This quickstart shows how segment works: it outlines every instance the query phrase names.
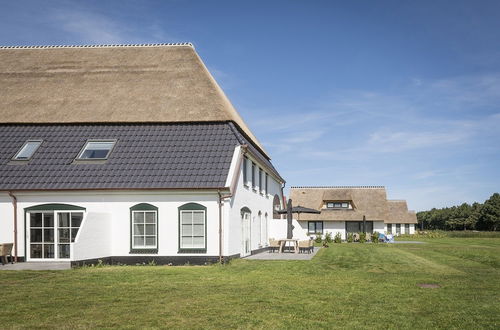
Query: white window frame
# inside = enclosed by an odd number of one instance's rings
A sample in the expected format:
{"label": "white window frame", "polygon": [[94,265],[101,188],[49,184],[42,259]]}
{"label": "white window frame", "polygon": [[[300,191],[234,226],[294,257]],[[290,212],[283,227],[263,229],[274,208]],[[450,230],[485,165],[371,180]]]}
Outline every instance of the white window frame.
{"label": "white window frame", "polygon": [[[27,161],[31,160],[34,155],[43,143],[43,140],[39,139],[31,139],[24,142],[24,143],[11,160],[18,161]],[[21,153],[28,144],[29,143],[39,143],[38,145],[33,151],[29,157],[25,158],[18,158],[20,153]]]}
{"label": "white window frame", "polygon": [[[145,249],[157,249],[158,245],[158,210],[132,210],[132,231],[131,236],[132,234],[132,249],[136,250]],[[144,234],[135,234],[135,227],[136,223],[134,222],[135,218],[135,213],[144,213]],[[151,225],[151,223],[146,223],[146,213],[155,213],[155,221],[154,223],[155,227],[155,231],[153,235],[146,234],[146,226],[147,224]],[[155,245],[146,245],[146,236],[155,236]],[[135,245],[135,237],[144,237],[144,245]]]}
{"label": "white window frame", "polygon": [[[113,151],[116,145],[117,141],[115,138],[115,140],[111,139],[93,139],[91,140],[87,140],[85,144],[80,151],[77,157],[76,156],[76,160],[81,161],[106,160],[110,158],[109,157]],[[81,158],[83,154],[91,143],[111,143],[113,144],[104,158]]]}
{"label": "white window frame", "polygon": [[[179,223],[180,228],[179,229],[179,249],[182,250],[205,250],[207,247],[207,227],[206,210],[201,209],[198,209],[194,210],[180,210],[180,218],[181,216]],[[198,212],[202,212],[203,216],[203,246],[199,247],[184,247],[183,244],[182,238],[185,237],[189,237],[188,235],[184,235],[183,232],[183,225],[182,221],[184,212],[185,213],[200,213]],[[191,237],[199,237],[201,236],[196,236],[194,235],[194,231],[192,228],[191,233]],[[191,223],[191,227],[193,228],[195,224]]]}
{"label": "white window frame", "polygon": [[[74,260],[73,247],[75,242],[77,242],[86,218],[86,211],[82,210],[38,210],[34,211],[29,211],[25,214],[29,215],[26,220],[26,257],[27,261],[56,261],[61,260],[65,261],[70,260]],[[54,232],[54,243],[38,242],[32,242],[31,229],[42,229],[42,235],[46,235],[44,231],[47,227],[44,226],[42,214],[42,227],[31,227],[31,216],[36,213],[40,213],[44,214],[48,213],[53,215],[54,226],[50,227]],[[31,258],[31,244],[42,244],[42,258]],[[43,244],[54,244],[54,258],[45,258],[43,255]],[[59,229],[69,229],[70,238],[68,243],[63,243],[59,242]],[[69,213],[69,227],[65,227],[59,226],[59,213]],[[82,213],[82,220],[79,227],[72,227],[71,217],[73,213]],[[63,258],[59,256],[60,252],[60,248],[59,245],[66,245],[66,244],[70,246],[70,254],[69,258]],[[78,231],[73,240],[71,239],[72,235],[72,230],[78,228]]]}

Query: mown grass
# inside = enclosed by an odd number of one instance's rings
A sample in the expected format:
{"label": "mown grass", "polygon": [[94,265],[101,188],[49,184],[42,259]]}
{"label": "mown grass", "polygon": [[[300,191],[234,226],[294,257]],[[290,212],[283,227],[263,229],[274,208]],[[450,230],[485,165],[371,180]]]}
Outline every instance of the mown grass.
{"label": "mown grass", "polygon": [[[114,327],[135,328],[323,328],[419,328],[500,328],[500,239],[495,238],[427,239],[425,244],[331,244],[329,249],[322,249],[312,261],[280,261],[236,260],[228,265],[168,267],[162,266],[83,268],[65,271],[21,272],[0,271],[0,328],[7,328],[104,328]],[[420,283],[440,284],[440,289],[426,289],[418,287]]]}

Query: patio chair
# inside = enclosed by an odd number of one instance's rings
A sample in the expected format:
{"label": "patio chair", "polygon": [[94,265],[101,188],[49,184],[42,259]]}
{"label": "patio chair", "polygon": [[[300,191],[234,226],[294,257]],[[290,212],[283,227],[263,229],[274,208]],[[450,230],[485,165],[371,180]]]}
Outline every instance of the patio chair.
{"label": "patio chair", "polygon": [[10,260],[12,264],[13,263],[13,259],[12,254],[13,243],[3,243],[5,244],[0,244],[0,257],[2,264],[3,265],[8,262],[7,256],[10,256]]}
{"label": "patio chair", "polygon": [[269,253],[274,252],[278,252],[280,248],[280,246],[279,241],[278,241],[274,239],[270,239],[269,242]]}
{"label": "patio chair", "polygon": [[308,253],[310,253],[314,252],[314,240],[309,240]]}
{"label": "patio chair", "polygon": [[309,249],[310,245],[309,241],[299,241],[299,254],[300,252],[307,253],[305,252],[309,253]]}
{"label": "patio chair", "polygon": [[371,239],[372,235],[370,233],[366,233],[366,241],[371,241]]}
{"label": "patio chair", "polygon": [[354,240],[355,242],[359,242],[360,236],[360,234],[358,233],[354,233],[353,237],[354,235]]}

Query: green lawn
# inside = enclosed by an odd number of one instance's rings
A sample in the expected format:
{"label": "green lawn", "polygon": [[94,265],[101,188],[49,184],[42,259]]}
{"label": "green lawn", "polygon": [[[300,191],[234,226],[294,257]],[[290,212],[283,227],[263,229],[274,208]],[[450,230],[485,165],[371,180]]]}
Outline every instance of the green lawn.
{"label": "green lawn", "polygon": [[[277,261],[235,260],[229,265],[172,267],[155,266],[84,268],[65,271],[41,272],[24,271],[16,272],[0,271],[0,327],[38,327],[51,328],[100,327],[249,328],[448,328],[500,328],[500,238],[446,238],[425,240],[427,244],[331,244],[330,248],[322,249],[312,261]],[[418,283],[440,284],[440,289],[419,288]]]}

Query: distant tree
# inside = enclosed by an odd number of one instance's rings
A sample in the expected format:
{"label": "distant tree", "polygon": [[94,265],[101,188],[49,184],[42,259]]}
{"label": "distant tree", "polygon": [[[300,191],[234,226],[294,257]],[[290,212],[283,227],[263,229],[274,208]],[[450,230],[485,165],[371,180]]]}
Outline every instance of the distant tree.
{"label": "distant tree", "polygon": [[489,230],[496,231],[500,230],[500,194],[495,193],[487,200],[481,208],[479,213],[479,217],[477,223],[477,228],[483,230]]}
{"label": "distant tree", "polygon": [[484,204],[474,203],[471,205],[464,203],[459,206],[455,206],[438,209],[434,208],[428,211],[422,211],[417,213],[417,217],[420,229],[423,223],[424,229],[459,230],[475,229],[482,230],[491,230],[495,231],[500,230],[500,194],[494,193]]}

